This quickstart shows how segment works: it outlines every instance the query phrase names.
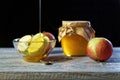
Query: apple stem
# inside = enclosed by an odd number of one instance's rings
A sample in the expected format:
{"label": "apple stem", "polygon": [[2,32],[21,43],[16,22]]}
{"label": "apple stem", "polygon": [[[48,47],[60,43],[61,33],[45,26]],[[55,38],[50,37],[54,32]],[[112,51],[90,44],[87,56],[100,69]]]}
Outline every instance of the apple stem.
{"label": "apple stem", "polygon": [[45,65],[52,65],[54,63],[50,61],[45,61],[41,60],[39,61]]}

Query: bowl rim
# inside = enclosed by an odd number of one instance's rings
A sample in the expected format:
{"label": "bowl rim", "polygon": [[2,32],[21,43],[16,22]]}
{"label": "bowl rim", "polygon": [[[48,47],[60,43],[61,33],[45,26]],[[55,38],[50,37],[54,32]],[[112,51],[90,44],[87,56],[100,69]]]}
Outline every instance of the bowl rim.
{"label": "bowl rim", "polygon": [[[20,38],[15,38],[15,40],[14,38],[12,42],[14,43],[15,42],[19,42],[23,43],[24,42],[29,42],[27,41],[19,41]],[[56,39],[50,39],[49,42],[51,42],[58,41]],[[42,41],[30,41],[36,43],[40,42],[44,42]]]}

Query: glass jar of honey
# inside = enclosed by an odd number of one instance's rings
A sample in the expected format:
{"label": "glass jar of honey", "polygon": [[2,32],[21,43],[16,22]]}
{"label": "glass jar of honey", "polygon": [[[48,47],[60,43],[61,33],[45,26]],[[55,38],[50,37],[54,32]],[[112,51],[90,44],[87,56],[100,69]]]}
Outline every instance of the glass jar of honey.
{"label": "glass jar of honey", "polygon": [[88,41],[92,38],[95,37],[95,31],[91,26],[90,21],[62,21],[62,25],[60,28],[59,26],[58,37],[59,42],[61,42],[61,46],[65,55],[68,56],[85,56],[86,54],[86,49]]}

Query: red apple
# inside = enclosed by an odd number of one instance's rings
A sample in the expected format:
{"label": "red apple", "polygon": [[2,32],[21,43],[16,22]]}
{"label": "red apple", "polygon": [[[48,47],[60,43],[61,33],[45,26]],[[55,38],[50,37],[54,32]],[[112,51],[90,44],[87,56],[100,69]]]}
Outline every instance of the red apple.
{"label": "red apple", "polygon": [[[50,42],[50,43],[46,51],[46,53],[48,53],[50,52],[54,45],[55,47],[56,43],[55,37],[52,33],[48,32],[44,32],[46,31],[42,32],[43,34],[47,36],[50,40],[53,40],[51,41]],[[46,55],[47,55],[48,54],[46,54]]]}
{"label": "red apple", "polygon": [[87,55],[92,59],[98,61],[102,61],[103,62],[107,60],[111,57],[113,50],[113,46],[110,40],[107,39],[103,37],[96,37],[92,39],[88,42],[88,43],[86,51],[87,51]]}
{"label": "red apple", "polygon": [[48,32],[44,32],[46,31],[42,32],[44,34],[48,37],[49,37],[50,41],[51,40],[55,39],[55,37],[52,33]]}

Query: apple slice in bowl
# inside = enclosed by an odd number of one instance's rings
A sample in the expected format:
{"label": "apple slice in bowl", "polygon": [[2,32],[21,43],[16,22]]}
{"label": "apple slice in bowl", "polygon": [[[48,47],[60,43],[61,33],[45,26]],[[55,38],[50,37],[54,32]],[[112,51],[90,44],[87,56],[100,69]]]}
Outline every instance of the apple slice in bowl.
{"label": "apple slice in bowl", "polygon": [[23,59],[28,62],[40,62],[40,60],[47,58],[49,54],[55,46],[56,44],[56,39],[49,39],[49,37],[44,34],[40,32],[34,35],[26,35],[20,38],[16,39],[13,40],[13,44],[14,46],[18,51],[20,53],[23,55]]}

